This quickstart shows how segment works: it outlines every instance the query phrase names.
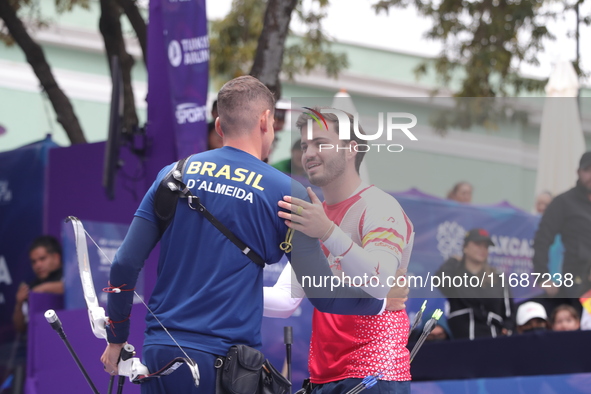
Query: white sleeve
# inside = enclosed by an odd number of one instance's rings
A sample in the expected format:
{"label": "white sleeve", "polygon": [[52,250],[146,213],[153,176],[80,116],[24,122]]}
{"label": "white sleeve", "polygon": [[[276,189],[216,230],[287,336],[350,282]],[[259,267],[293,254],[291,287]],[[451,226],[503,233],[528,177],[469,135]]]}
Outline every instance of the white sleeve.
{"label": "white sleeve", "polygon": [[336,266],[340,268],[351,280],[352,284],[359,285],[370,295],[377,298],[385,298],[390,290],[398,268],[407,269],[413,241],[412,225],[398,204],[388,210],[368,209],[365,214],[362,237],[362,246],[355,243],[337,226],[330,237],[323,244],[334,257]]}
{"label": "white sleeve", "polygon": [[287,263],[276,283],[273,287],[264,287],[264,310],[263,314],[265,317],[286,318],[290,317],[300,304],[305,296],[303,289],[298,282],[292,269],[290,263]]}

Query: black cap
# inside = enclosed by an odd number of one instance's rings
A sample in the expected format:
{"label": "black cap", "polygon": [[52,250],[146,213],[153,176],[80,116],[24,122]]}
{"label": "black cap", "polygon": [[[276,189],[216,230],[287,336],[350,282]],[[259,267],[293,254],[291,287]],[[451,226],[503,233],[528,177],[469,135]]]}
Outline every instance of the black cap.
{"label": "black cap", "polygon": [[475,228],[477,229],[472,229],[466,233],[464,240],[464,246],[469,242],[487,242],[489,246],[495,246],[495,245],[491,238],[489,233],[485,230],[480,228]]}
{"label": "black cap", "polygon": [[581,158],[580,161],[579,166],[579,170],[583,170],[591,166],[591,151],[587,151],[589,152],[584,153]]}

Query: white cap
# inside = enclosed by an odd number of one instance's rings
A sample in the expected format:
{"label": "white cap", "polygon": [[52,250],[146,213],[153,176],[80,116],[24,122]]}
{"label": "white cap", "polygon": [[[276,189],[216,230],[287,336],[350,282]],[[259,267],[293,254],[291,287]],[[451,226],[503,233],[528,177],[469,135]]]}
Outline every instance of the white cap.
{"label": "white cap", "polygon": [[522,326],[532,319],[537,318],[547,320],[547,314],[545,308],[539,303],[530,301],[523,304],[518,308],[516,318],[516,322],[518,326]]}

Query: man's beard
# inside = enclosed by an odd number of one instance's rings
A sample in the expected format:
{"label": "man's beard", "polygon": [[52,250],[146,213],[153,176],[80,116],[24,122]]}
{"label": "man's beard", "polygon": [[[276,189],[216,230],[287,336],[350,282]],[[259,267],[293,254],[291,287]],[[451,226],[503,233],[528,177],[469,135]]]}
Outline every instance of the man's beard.
{"label": "man's beard", "polygon": [[307,175],[311,184],[320,187],[326,186],[342,175],[345,171],[346,162],[344,155],[342,155],[329,161],[325,161],[321,164],[324,167],[323,172],[324,173],[314,176]]}

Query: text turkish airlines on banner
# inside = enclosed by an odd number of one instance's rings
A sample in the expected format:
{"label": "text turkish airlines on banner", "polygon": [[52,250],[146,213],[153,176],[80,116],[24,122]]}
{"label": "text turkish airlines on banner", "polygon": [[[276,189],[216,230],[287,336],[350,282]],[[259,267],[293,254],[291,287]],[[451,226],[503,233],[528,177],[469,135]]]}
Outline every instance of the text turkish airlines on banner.
{"label": "text turkish airlines on banner", "polygon": [[205,0],[162,0],[162,16],[163,34],[168,56],[167,71],[170,83],[170,102],[174,116],[174,125],[177,153],[179,158],[187,156],[207,149],[207,110],[206,106],[208,87],[209,47],[205,6]]}

